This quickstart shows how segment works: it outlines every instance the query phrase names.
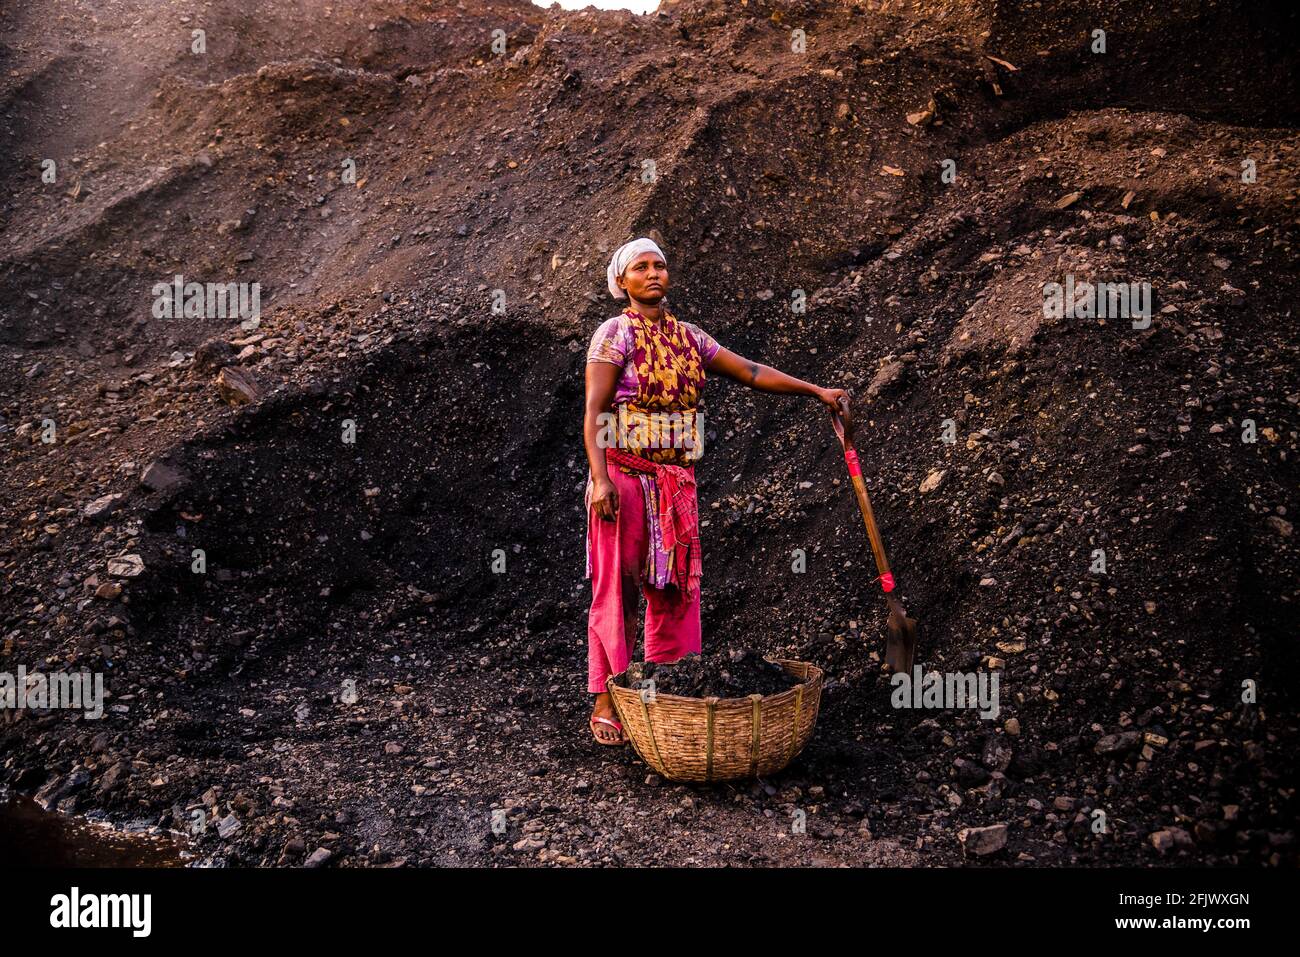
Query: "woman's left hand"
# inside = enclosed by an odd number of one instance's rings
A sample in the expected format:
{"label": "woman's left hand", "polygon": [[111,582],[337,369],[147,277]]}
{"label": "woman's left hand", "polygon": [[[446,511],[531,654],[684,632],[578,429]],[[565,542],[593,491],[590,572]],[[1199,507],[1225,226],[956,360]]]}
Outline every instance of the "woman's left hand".
{"label": "woman's left hand", "polygon": [[847,408],[851,400],[849,393],[843,389],[819,389],[816,394],[820,400],[835,411],[840,412]]}

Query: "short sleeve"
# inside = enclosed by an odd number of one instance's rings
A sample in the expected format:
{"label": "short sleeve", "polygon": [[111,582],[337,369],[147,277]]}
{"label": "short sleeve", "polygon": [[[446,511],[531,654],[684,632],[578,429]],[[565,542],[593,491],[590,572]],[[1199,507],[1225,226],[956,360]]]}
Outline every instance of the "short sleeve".
{"label": "short sleeve", "polygon": [[630,350],[626,326],[620,315],[607,320],[596,330],[591,339],[587,353],[587,362],[609,362],[620,366],[624,365]]}
{"label": "short sleeve", "polygon": [[720,344],[710,335],[702,330],[699,326],[688,322],[687,327],[694,337],[701,355],[702,362],[707,365],[715,356],[720,349]]}

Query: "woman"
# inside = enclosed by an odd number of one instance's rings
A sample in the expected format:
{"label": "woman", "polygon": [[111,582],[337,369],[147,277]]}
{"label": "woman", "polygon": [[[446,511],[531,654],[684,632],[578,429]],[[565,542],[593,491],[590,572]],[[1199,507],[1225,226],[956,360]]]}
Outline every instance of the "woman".
{"label": "woman", "polygon": [[645,660],[666,663],[701,649],[699,578],[702,570],[693,464],[702,453],[698,404],[707,369],[762,391],[813,396],[831,407],[849,408],[845,390],[822,388],[739,356],[721,346],[698,326],[677,320],[665,303],[670,279],[663,251],[651,240],[643,237],[616,249],[607,269],[607,285],[614,298],[630,298],[629,307],[597,328],[588,349],[583,439],[590,469],[587,486],[587,574],[593,581],[589,618],[589,691],[596,696],[589,727],[600,745],[618,745],[627,741],[606,688],[606,678],[627,668],[635,639],[638,587],[646,595]]}

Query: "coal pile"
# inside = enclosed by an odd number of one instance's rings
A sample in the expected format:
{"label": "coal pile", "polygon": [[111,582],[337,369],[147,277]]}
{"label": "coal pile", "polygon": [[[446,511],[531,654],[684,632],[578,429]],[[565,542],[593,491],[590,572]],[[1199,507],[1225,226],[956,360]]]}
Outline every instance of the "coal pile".
{"label": "coal pile", "polygon": [[639,662],[631,665],[625,673],[623,681],[626,687],[639,688],[643,680],[654,679],[656,693],[693,697],[736,698],[754,694],[769,695],[780,693],[799,684],[798,679],[754,650],[734,649],[724,654],[688,655],[674,663]]}
{"label": "coal pile", "polygon": [[[108,702],[102,722],[65,710],[0,721],[0,784],[67,814],[180,830],[213,866],[736,866],[1293,867],[1300,862],[1295,607],[1300,601],[1294,491],[1300,478],[1300,366],[1296,333],[1300,103],[1292,49],[1300,9],[1278,0],[1041,0],[1033,5],[967,0],[665,0],[654,14],[538,7],[526,0],[387,0],[332,8],[291,0],[213,4],[196,26],[231,40],[192,55],[163,0],[98,4],[93,25],[56,0],[32,0],[3,12],[6,66],[0,78],[0,155],[0,262],[0,669],[102,671]],[[604,287],[607,256],[636,235],[655,236],[670,257],[674,309],[741,356],[856,395],[858,455],[927,671],[999,673],[1001,711],[898,709],[881,667],[886,607],[826,410],[708,376],[706,454],[697,472],[705,575],[700,608],[705,652],[735,678],[727,647],[813,663],[826,674],[815,739],[772,781],[691,796],[648,782],[633,750],[600,747],[590,736],[581,440],[585,343],[619,307]],[[259,288],[258,324],[219,307],[200,318],[154,313],[176,276],[210,290]],[[1087,294],[1046,310],[1048,289],[1101,289],[1126,292],[1138,315],[1101,315]],[[818,801],[805,842],[765,824],[808,796]],[[669,688],[666,693],[762,694],[748,679]]]}

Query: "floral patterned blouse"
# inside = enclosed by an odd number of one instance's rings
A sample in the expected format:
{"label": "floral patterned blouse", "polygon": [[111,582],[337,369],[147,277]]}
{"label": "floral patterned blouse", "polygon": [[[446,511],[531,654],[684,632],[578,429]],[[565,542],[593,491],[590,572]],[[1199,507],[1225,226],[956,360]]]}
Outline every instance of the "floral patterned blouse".
{"label": "floral patterned blouse", "polygon": [[705,376],[705,367],[721,349],[716,340],[693,323],[682,322],[665,309],[663,318],[655,323],[631,308],[604,322],[592,335],[586,362],[609,362],[621,367],[613,401],[619,446],[657,463],[690,466],[702,455],[697,407]]}

